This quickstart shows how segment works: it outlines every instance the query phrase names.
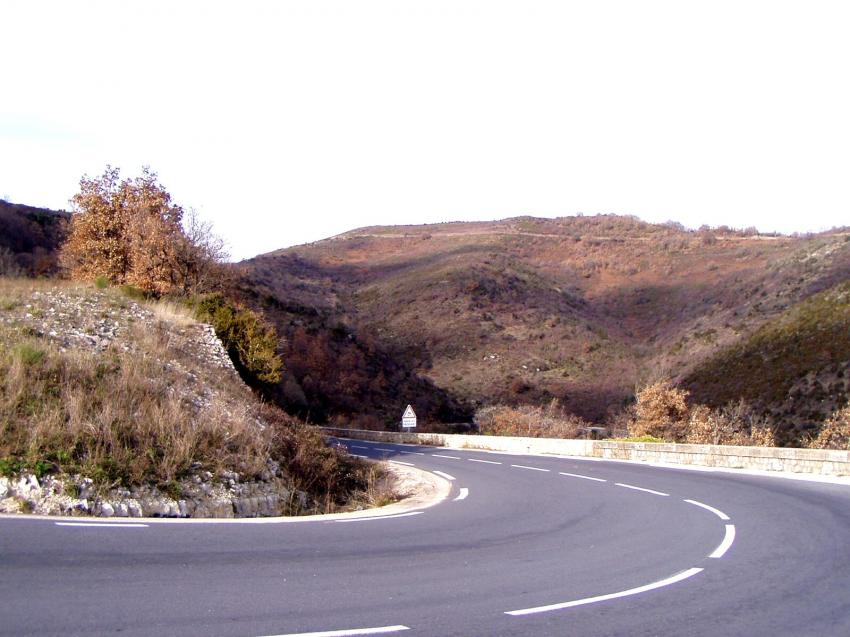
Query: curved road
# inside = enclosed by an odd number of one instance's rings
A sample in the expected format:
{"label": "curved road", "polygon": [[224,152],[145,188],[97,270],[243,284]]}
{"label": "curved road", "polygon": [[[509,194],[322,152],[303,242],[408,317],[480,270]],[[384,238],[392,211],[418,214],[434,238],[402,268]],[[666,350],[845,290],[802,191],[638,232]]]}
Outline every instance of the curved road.
{"label": "curved road", "polygon": [[435,507],[404,515],[347,521],[252,524],[109,522],[96,526],[69,526],[54,519],[0,519],[0,635],[98,634],[207,636],[336,635],[617,635],[850,635],[850,487],[843,485],[554,457],[523,456],[344,440],[353,454],[411,464],[452,478],[452,496]]}

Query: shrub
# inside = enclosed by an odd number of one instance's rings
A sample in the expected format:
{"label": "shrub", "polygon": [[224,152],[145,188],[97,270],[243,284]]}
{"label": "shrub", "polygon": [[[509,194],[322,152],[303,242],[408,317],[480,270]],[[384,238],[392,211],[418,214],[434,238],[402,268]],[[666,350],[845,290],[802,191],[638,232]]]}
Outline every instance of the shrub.
{"label": "shrub", "polygon": [[850,404],[835,413],[824,423],[818,435],[808,446],[812,448],[827,449],[850,449]]}
{"label": "shrub", "polygon": [[695,405],[690,412],[685,440],[689,443],[718,445],[722,444],[746,446],[776,446],[775,430],[769,419],[758,413],[746,401],[739,401],[717,410],[713,410],[703,405]]}
{"label": "shrub", "polygon": [[546,407],[524,405],[515,407],[504,405],[487,406],[476,411],[473,420],[481,434],[489,435],[535,437],[568,438],[577,438],[582,435],[584,427],[590,426],[588,422],[575,415],[566,413],[561,407],[557,399],[553,399]]}
{"label": "shrub", "polygon": [[146,167],[139,178],[120,179],[120,170],[107,166],[103,175],[97,178],[82,177],[79,191],[72,199],[74,207],[68,239],[62,246],[61,262],[75,280],[88,280],[97,277],[99,288],[101,279],[114,284],[135,286],[146,293],[158,295],[199,291],[200,287],[212,285],[210,278],[218,272],[214,266],[226,256],[222,242],[213,236],[208,225],[201,223],[192,212],[189,217],[188,232],[183,227],[183,208],[173,202],[169,193],[157,181],[157,175]]}
{"label": "shrub", "polygon": [[110,283],[108,277],[100,275],[95,278],[94,283],[95,287],[100,290],[103,290],[109,287]]}
{"label": "shrub", "polygon": [[241,308],[230,302],[221,293],[213,293],[200,298],[194,304],[195,312],[198,319],[212,325],[236,365],[252,379],[266,385],[280,383],[283,363],[277,352],[278,338],[274,327],[262,321],[256,313],[249,309]]}
{"label": "shrub", "polygon": [[641,390],[637,395],[637,400],[634,411],[634,418],[629,426],[629,432],[631,437],[651,436],[673,442],[684,440],[688,428],[687,417],[688,419],[687,391],[673,387],[669,381],[663,380],[654,383]]}

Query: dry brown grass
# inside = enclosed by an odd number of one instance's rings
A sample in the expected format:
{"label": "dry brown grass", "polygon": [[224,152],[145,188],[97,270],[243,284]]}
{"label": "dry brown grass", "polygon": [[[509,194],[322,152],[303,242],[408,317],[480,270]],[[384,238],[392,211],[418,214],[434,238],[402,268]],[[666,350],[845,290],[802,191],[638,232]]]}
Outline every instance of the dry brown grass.
{"label": "dry brown grass", "polygon": [[157,319],[178,326],[184,327],[196,323],[193,310],[185,304],[169,300],[162,299],[145,303],[145,306],[149,308]]}
{"label": "dry brown grass", "polygon": [[[277,463],[292,492],[303,491],[311,495],[306,512],[331,511],[346,505],[355,493],[377,492],[366,464],[328,448],[319,434],[270,405],[262,404],[231,369],[205,364],[193,347],[191,321],[183,310],[165,304],[140,305],[153,310],[147,315],[115,290],[100,292],[84,286],[0,280],[0,299],[10,309],[0,310],[0,473],[49,472],[93,478],[98,486],[153,484],[167,485],[201,471],[239,473],[243,479],[256,479],[268,474],[270,462]],[[35,312],[47,315],[56,308],[68,314],[69,329],[84,330],[104,313],[119,324],[116,337],[104,348],[73,344],[44,334]]]}
{"label": "dry brown grass", "polygon": [[253,477],[263,471],[272,446],[272,430],[261,428],[248,409],[236,409],[220,392],[199,408],[191,377],[166,365],[168,350],[157,331],[139,338],[137,352],[109,351],[105,354],[75,350],[62,353],[52,343],[5,328],[0,329],[0,427],[0,458],[13,459],[31,468],[48,465],[64,473],[80,473],[100,481],[130,485],[148,482],[168,483],[199,467],[214,472],[233,470]]}

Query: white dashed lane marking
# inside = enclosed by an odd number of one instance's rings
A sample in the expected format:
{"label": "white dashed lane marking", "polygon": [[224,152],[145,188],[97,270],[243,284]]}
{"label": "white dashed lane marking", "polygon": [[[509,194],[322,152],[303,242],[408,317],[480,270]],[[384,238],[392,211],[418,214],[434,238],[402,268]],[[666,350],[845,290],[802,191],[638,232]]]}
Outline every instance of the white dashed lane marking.
{"label": "white dashed lane marking", "polygon": [[560,475],[577,478],[586,480],[602,482],[607,482],[607,480],[605,479],[598,478],[584,475],[565,472],[559,472]]}
{"label": "white dashed lane marking", "polygon": [[501,465],[502,463],[501,462],[486,460],[480,459],[468,458],[469,461],[479,463],[483,463],[497,465]]}
{"label": "white dashed lane marking", "polygon": [[692,568],[671,577],[653,583],[619,592],[555,604],[506,612],[507,615],[518,616],[546,612],[563,609],[635,595],[674,584],[691,577],[705,570],[701,568]]}
{"label": "white dashed lane marking", "polygon": [[735,536],[735,526],[728,523],[725,527],[725,537],[721,544],[707,557],[717,559],[722,558],[734,542]]}
{"label": "white dashed lane marking", "polygon": [[511,467],[519,468],[524,469],[542,472],[548,472],[551,470],[529,466],[512,464]]}
{"label": "white dashed lane marking", "polygon": [[618,486],[625,488],[657,495],[666,497],[670,494],[662,492],[623,483],[614,483]]}
{"label": "white dashed lane marking", "polygon": [[454,501],[460,501],[466,499],[468,496],[469,492],[468,488],[460,488],[460,491],[457,497],[454,498]]}
{"label": "white dashed lane marking", "polygon": [[351,637],[365,635],[375,635],[392,633],[410,630],[408,626],[401,625],[389,626],[370,628],[339,630],[302,633],[293,633],[270,636],[266,637]]}
{"label": "white dashed lane marking", "polygon": [[432,457],[435,457],[449,459],[462,459],[459,457],[446,455],[436,454],[431,454]]}
{"label": "white dashed lane marking", "polygon": [[715,508],[703,503],[693,500],[685,499],[684,501],[693,505],[695,505],[711,512],[718,516],[722,520],[727,521],[731,518],[723,512]]}

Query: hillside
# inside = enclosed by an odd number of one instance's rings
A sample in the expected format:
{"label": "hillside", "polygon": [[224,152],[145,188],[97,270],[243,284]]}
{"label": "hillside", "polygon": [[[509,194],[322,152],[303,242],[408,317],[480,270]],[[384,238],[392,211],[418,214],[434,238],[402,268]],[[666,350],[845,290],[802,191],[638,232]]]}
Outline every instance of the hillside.
{"label": "hillside", "polygon": [[98,290],[86,284],[0,279],[0,477],[0,510],[34,510],[45,513],[139,516],[230,517],[330,511],[347,504],[370,486],[371,469],[327,447],[319,434],[271,406],[261,403],[242,381],[212,327],[195,321],[187,309],[173,303],[136,301],[116,289]]}
{"label": "hillside", "polygon": [[[850,278],[850,237],[844,230],[804,237],[767,236],[725,229],[689,231],[675,224],[654,225],[629,217],[603,216],[554,219],[519,218],[493,222],[361,229],[312,244],[269,253],[243,263],[242,291],[274,318],[286,340],[284,355],[291,362],[283,404],[301,403],[301,409],[321,409],[323,418],[359,419],[374,415],[376,405],[392,405],[378,414],[389,424],[399,404],[421,401],[430,419],[447,421],[428,401],[454,405],[451,420],[481,405],[496,403],[540,403],[556,396],[570,412],[598,422],[610,418],[632,400],[637,386],[664,376],[683,381],[713,355],[739,343],[799,303]],[[334,343],[356,343],[357,357],[343,349],[330,356],[337,375],[355,367],[374,380],[389,362],[414,384],[338,383],[354,400],[342,401],[333,392],[315,392],[316,376],[324,377],[326,369],[312,365],[328,356],[298,354],[297,348],[304,334]],[[728,378],[715,369],[715,387],[723,386],[722,396],[731,400],[748,395],[741,378]],[[812,417],[808,406],[796,405],[782,416],[793,421]]]}
{"label": "hillside", "polygon": [[0,276],[28,275],[33,276],[51,275],[57,271],[57,259],[58,249],[66,237],[70,213],[11,203],[0,199]]}
{"label": "hillside", "polygon": [[849,401],[850,395],[850,282],[845,282],[793,306],[746,337],[708,357],[686,375],[682,384],[689,389],[694,400],[710,406],[719,406],[741,397],[773,416],[778,421],[787,421],[795,425],[787,434],[792,442],[814,432],[817,426]]}

